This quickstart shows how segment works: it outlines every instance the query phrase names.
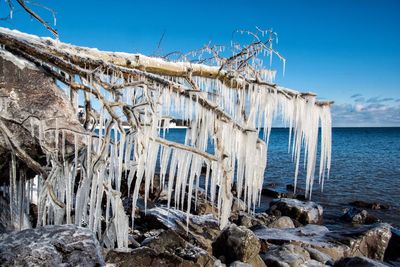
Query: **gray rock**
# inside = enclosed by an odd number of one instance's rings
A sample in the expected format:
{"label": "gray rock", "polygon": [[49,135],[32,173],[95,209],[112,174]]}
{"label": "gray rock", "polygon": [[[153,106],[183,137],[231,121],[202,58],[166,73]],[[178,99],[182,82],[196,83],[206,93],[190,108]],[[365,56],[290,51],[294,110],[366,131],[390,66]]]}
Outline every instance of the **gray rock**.
{"label": "gray rock", "polygon": [[101,252],[101,248],[93,233],[88,229],[72,225],[59,225],[55,226],[47,226],[0,235],[0,265],[3,266],[104,266],[104,261]]}
{"label": "gray rock", "polygon": [[212,244],[213,251],[213,255],[218,258],[222,256],[225,258],[225,263],[229,264],[235,261],[241,261],[246,263],[250,263],[255,260],[259,255],[260,247],[260,243],[258,239],[253,232],[246,228],[242,226],[239,227],[234,224],[233,224],[226,227],[217,238]]}
{"label": "gray rock", "polygon": [[266,253],[261,256],[267,266],[284,266],[297,267],[311,259],[309,253],[302,247],[290,244],[286,244],[282,246],[275,246],[269,249]]}
{"label": "gray rock", "polygon": [[290,217],[284,216],[282,216],[268,225],[268,227],[273,228],[282,228],[280,229],[289,228],[295,228],[295,226],[293,222]]}
{"label": "gray rock", "polygon": [[368,257],[348,257],[346,258],[340,259],[340,260],[336,262],[334,266],[337,267],[384,267],[388,266],[381,262],[367,258]]}
{"label": "gray rock", "polygon": [[303,224],[321,224],[323,220],[323,210],[322,206],[310,201],[302,201],[294,199],[284,198],[279,199],[275,199],[270,203],[270,207],[269,212],[273,214],[279,213],[279,215],[285,216],[289,216],[289,217],[298,221]]}

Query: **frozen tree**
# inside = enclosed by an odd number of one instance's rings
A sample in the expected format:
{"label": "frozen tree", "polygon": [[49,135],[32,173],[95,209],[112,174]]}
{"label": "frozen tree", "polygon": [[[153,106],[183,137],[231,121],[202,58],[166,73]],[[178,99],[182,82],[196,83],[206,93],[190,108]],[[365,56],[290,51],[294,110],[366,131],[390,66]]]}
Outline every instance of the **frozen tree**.
{"label": "frozen tree", "polygon": [[[1,55],[21,64],[31,65],[54,79],[68,91],[72,107],[84,106],[83,128],[66,126],[62,119],[30,118],[32,135],[37,139],[46,156],[46,163],[38,162],[19,146],[5,123],[3,113],[0,118],[0,131],[16,153],[10,162],[10,199],[18,200],[17,192],[25,192],[25,197],[18,199],[26,203],[34,197],[27,179],[25,184],[17,182],[15,167],[16,157],[27,165],[39,178],[38,205],[38,225],[69,223],[88,226],[108,246],[126,247],[130,219],[124,210],[121,198],[121,183],[127,183],[128,193],[132,198],[131,222],[134,223],[134,212],[139,193],[140,184],[144,183],[145,204],[156,172],[160,174],[161,186],[168,194],[168,208],[173,204],[175,208],[191,210],[191,200],[197,193],[201,178],[209,199],[217,208],[221,228],[227,224],[233,201],[232,187],[235,182],[238,197],[243,199],[251,212],[259,202],[264,178],[270,132],[274,118],[280,116],[289,130],[289,146],[296,166],[295,185],[303,152],[306,172],[306,194],[311,197],[317,159],[318,141],[320,137],[319,182],[323,184],[325,177],[329,175],[331,148],[331,118],[329,101],[317,101],[314,93],[301,93],[274,84],[275,71],[269,70],[274,56],[285,64],[285,59],[272,47],[278,38],[272,30],[263,31],[257,28],[255,32],[240,30],[234,34],[251,39],[246,44],[232,42],[231,49],[209,44],[200,49],[186,54],[172,53],[164,57],[148,57],[143,55],[100,51],[96,49],[75,46],[48,38],[42,38],[2,28],[0,32]],[[168,129],[171,117],[180,118],[189,125],[184,144],[165,140],[164,134]],[[207,147],[211,141],[214,145],[214,151]],[[206,168],[206,174],[202,176],[202,168]],[[105,228],[100,224],[105,221]]]}

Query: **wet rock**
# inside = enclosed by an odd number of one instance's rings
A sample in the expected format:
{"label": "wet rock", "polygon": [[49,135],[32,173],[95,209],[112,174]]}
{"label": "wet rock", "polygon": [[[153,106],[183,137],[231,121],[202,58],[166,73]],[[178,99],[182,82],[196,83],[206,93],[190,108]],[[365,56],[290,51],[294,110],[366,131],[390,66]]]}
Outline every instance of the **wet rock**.
{"label": "wet rock", "polygon": [[288,194],[286,190],[275,188],[263,188],[261,192],[262,195],[274,198],[287,198],[288,196]]}
{"label": "wet rock", "polygon": [[148,247],[152,249],[159,254],[164,253],[173,254],[182,258],[182,259],[191,261],[202,266],[213,266],[216,259],[210,255],[204,250],[200,248],[194,246],[189,243],[182,238],[176,233],[170,229],[160,233],[159,235],[147,238],[143,241],[141,245]]}
{"label": "wet rock", "polygon": [[384,257],[385,261],[391,261],[400,260],[400,230],[392,227],[391,230],[391,234],[392,234],[390,239],[389,242],[387,249],[386,249]]}
{"label": "wet rock", "polygon": [[187,227],[187,214],[181,211],[172,208],[168,210],[166,207],[157,207],[150,209],[148,209],[146,214],[142,214],[141,218],[136,223],[148,231],[152,229],[162,229],[166,230],[171,229],[173,230],[184,239],[194,245],[202,248],[209,252],[212,252],[211,244],[214,239],[218,236],[220,232],[218,220],[211,214],[205,215],[193,215],[189,214],[189,223]]}
{"label": "wet rock", "polygon": [[283,198],[281,199],[274,199],[270,204],[269,213],[275,214],[275,216],[278,211],[282,216],[287,216],[298,221],[303,224],[321,224],[323,219],[322,214],[323,214],[323,210],[322,206],[310,201],[306,202],[294,199]]}
{"label": "wet rock", "polygon": [[213,251],[213,255],[218,258],[223,256],[225,260],[225,263],[229,264],[235,261],[241,261],[247,263],[253,264],[255,266],[261,266],[254,263],[260,264],[259,259],[260,243],[258,239],[253,232],[246,228],[242,226],[239,227],[234,224],[231,224],[225,228],[212,244]]}
{"label": "wet rock", "polygon": [[273,228],[282,228],[280,229],[287,228],[295,228],[295,226],[293,222],[290,217],[284,216],[282,216],[268,225],[268,227]]}
{"label": "wet rock", "polygon": [[337,267],[384,267],[388,266],[386,265],[381,262],[367,258],[368,257],[349,257],[341,259],[339,261],[335,262],[334,266]]}
{"label": "wet rock", "polygon": [[119,250],[117,249],[109,251],[106,256],[106,261],[108,265],[113,265],[119,267],[124,267],[139,266],[143,267],[152,266],[189,266],[187,267],[201,266],[189,261],[185,260],[173,254],[163,253],[160,254],[151,248],[145,247],[135,249],[131,250]]}
{"label": "wet rock", "polygon": [[340,218],[342,221],[349,222],[353,224],[371,224],[379,222],[379,219],[369,214],[366,210],[362,210],[355,208],[351,207],[353,208],[346,209],[344,214]]}
{"label": "wet rock", "polygon": [[385,210],[389,209],[389,205],[384,204],[380,203],[374,202],[371,203],[357,200],[357,201],[350,202],[349,205],[359,208],[364,208],[376,210]]}
{"label": "wet rock", "polygon": [[0,265],[3,266],[92,266],[104,266],[104,261],[101,252],[101,247],[93,234],[90,230],[73,225],[59,225],[55,226],[51,225],[33,229],[28,229],[21,231],[0,235]]}
{"label": "wet rock", "polygon": [[283,266],[298,267],[311,259],[309,253],[302,247],[290,244],[286,244],[282,246],[275,246],[269,249],[266,253],[261,255],[262,259],[263,259],[267,266]]}

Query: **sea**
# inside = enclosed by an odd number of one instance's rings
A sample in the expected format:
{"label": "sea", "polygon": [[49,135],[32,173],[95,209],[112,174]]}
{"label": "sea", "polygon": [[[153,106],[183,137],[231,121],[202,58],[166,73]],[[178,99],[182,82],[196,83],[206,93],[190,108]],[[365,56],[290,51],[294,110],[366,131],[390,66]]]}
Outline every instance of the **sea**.
{"label": "sea", "polygon": [[[389,210],[367,210],[369,214],[374,215],[384,222],[388,222],[396,227],[400,227],[400,128],[332,128],[332,162],[329,180],[325,181],[323,193],[316,177],[311,201],[321,204],[324,209],[324,225],[333,230],[343,226],[339,218],[347,208],[351,207],[348,203],[358,200],[369,202],[376,202],[390,206]],[[292,161],[291,155],[288,151],[288,143],[289,133],[287,128],[273,128],[271,132],[268,154],[268,163],[264,175],[264,187],[272,187],[283,191],[288,184],[293,184],[295,165]],[[166,139],[183,143],[186,129],[170,129],[166,135]],[[264,211],[268,208],[271,199],[267,197],[262,197],[260,205],[257,209],[258,213]],[[305,170],[301,168],[297,187],[305,188]],[[211,142],[209,150],[214,150]]]}

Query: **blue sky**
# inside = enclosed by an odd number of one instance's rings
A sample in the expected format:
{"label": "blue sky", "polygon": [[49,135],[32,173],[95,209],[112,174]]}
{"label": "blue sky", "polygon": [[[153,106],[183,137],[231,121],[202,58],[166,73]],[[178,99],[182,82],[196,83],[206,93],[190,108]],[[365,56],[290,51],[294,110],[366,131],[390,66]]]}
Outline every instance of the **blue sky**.
{"label": "blue sky", "polygon": [[[57,11],[57,27],[62,41],[101,49],[152,54],[156,51],[160,37],[164,34],[159,53],[166,54],[172,51],[187,51],[195,49],[211,41],[217,44],[229,45],[234,29],[273,28],[279,35],[279,43],[276,47],[287,60],[285,76],[283,78],[280,67],[277,81],[281,85],[301,91],[312,91],[318,93],[319,98],[335,100],[335,104],[332,109],[334,126],[400,126],[400,0],[354,0],[330,1],[326,0],[258,1],[112,1],[53,1],[48,0],[38,2]],[[12,20],[0,21],[0,26],[17,29],[30,33],[49,36],[49,32],[23,12],[16,10]],[[48,20],[52,22],[51,15],[39,7],[34,8]],[[0,6],[1,14],[5,16],[6,4],[2,0]]]}

